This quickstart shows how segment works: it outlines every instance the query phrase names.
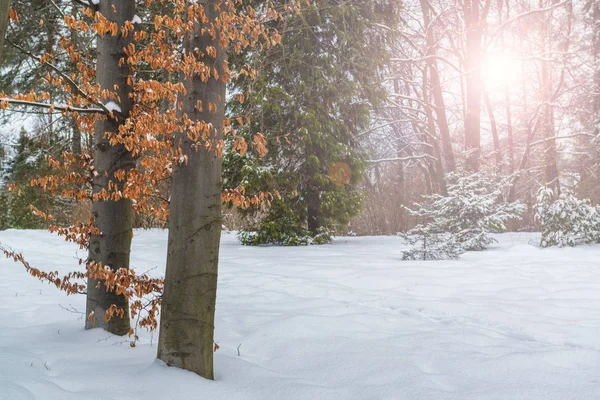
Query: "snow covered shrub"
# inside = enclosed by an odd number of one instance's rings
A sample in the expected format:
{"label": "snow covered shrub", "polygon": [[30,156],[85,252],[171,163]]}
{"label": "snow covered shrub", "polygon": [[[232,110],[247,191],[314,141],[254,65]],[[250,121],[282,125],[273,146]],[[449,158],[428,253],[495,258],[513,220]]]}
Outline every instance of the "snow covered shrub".
{"label": "snow covered shrub", "polygon": [[430,260],[457,259],[464,250],[451,234],[433,233],[430,226],[424,225],[419,225],[405,234],[400,234],[412,248],[403,252],[402,260]]}
{"label": "snow covered shrub", "polygon": [[434,194],[426,197],[427,202],[417,205],[415,210],[408,209],[409,213],[420,221],[424,221],[408,232],[402,235],[414,249],[403,252],[403,259],[456,259],[462,252],[483,250],[496,240],[489,234],[506,231],[505,222],[510,219],[518,219],[526,207],[520,202],[508,203],[500,201],[510,182],[508,177],[495,174],[478,173],[470,174],[448,174],[448,195]]}
{"label": "snow covered shrub", "polygon": [[542,187],[538,192],[537,197],[535,220],[540,224],[542,233],[540,247],[560,246],[574,246],[585,243],[600,242],[600,214],[598,208],[591,205],[589,199],[578,199],[570,189],[562,189],[560,195],[556,196],[551,188]]}

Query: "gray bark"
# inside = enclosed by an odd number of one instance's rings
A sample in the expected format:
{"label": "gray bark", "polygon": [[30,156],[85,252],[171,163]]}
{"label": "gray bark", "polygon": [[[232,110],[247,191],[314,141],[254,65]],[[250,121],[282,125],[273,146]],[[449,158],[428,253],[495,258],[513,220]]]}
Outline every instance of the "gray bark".
{"label": "gray bark", "polygon": [[[183,153],[188,156],[188,163],[175,168],[172,181],[172,191],[170,207],[167,265],[163,298],[158,350],[158,358],[170,365],[188,370],[208,379],[213,379],[213,342],[221,221],[221,162],[217,154],[200,146],[198,150],[192,149],[194,143],[183,134],[176,137],[176,144],[180,141]],[[213,138],[219,138],[224,117],[225,95],[225,86],[222,81],[211,78],[205,84],[196,76],[184,78],[187,94],[181,97],[184,112],[193,120],[211,123],[214,128],[212,132]],[[196,26],[194,35],[185,39],[184,48],[189,55],[196,48],[204,50],[210,45],[217,49],[217,55],[214,59],[207,56],[200,59],[223,75],[223,65],[226,59],[226,50],[207,34],[201,34],[201,26]],[[204,8],[209,21],[214,21],[218,15],[213,6],[219,0],[211,0]],[[212,102],[217,106],[217,111],[209,111],[208,105]],[[204,111],[199,111],[196,106],[198,100],[202,101]]]}
{"label": "gray bark", "polygon": [[11,4],[10,0],[0,0],[0,62],[2,61],[2,57],[3,53],[5,37],[8,28],[9,22],[9,16],[10,4]]}
{"label": "gray bark", "polygon": [[[126,62],[119,67],[119,60],[126,57],[123,50],[131,42],[131,36],[123,37],[119,34],[114,37],[109,34],[97,37],[97,79],[102,88],[112,90],[117,84],[120,101],[112,100],[119,104],[121,111],[115,117],[98,122],[95,127],[94,150],[94,165],[98,174],[93,181],[93,192],[98,192],[103,189],[108,190],[108,181],[118,182],[113,173],[121,169],[129,170],[136,165],[132,156],[122,145],[111,146],[105,136],[105,132],[115,132],[124,119],[128,116],[132,106],[130,97],[131,87],[126,83],[131,70]],[[128,269],[132,234],[132,202],[126,198],[118,201],[95,201],[92,206],[92,214],[101,234],[90,238],[89,259],[98,262],[115,270],[122,268]],[[88,319],[85,328],[100,327],[112,333],[120,335],[126,334],[130,329],[129,306],[127,299],[121,295],[106,291],[101,283],[93,279],[88,280],[86,313],[95,312],[94,324]],[[135,0],[102,0],[99,4],[99,10],[105,17],[121,26],[135,16]],[[104,313],[113,304],[125,310],[124,318],[114,316],[109,322],[105,322]],[[122,182],[119,187],[122,191]]]}

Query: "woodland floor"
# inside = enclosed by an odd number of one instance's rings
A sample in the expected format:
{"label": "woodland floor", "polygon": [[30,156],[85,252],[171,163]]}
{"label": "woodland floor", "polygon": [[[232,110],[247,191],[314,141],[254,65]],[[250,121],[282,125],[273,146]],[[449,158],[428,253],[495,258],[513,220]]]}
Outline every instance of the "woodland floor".
{"label": "woodland floor", "polygon": [[[223,234],[215,338],[220,347],[215,356],[216,381],[210,382],[155,361],[157,335],[143,334],[136,348],[100,330],[84,331],[81,317],[60,307],[85,310],[84,296],[67,296],[48,285],[29,277],[21,266],[5,259],[0,260],[0,399],[14,400],[41,399],[45,400],[272,399],[336,399],[600,399],[600,245],[561,249],[540,249],[535,246],[536,234],[507,234],[498,236],[500,243],[483,252],[466,254],[458,261],[402,262],[400,238],[392,237],[364,237],[338,238],[333,245],[293,248],[239,246],[233,234]],[[43,231],[0,231],[0,241],[22,251],[33,266],[66,271],[76,266],[75,247]],[[137,231],[133,242],[132,267],[162,275],[166,246],[165,231]]]}

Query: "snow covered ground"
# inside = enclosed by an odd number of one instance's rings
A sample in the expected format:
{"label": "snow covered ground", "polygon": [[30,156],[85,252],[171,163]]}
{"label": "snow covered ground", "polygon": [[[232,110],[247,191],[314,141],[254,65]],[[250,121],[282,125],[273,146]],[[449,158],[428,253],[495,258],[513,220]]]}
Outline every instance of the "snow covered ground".
{"label": "snow covered ground", "polygon": [[[215,337],[220,347],[215,356],[216,381],[208,382],[190,373],[168,367],[154,360],[157,335],[144,334],[136,348],[100,330],[84,331],[81,318],[59,306],[84,310],[85,298],[68,296],[27,276],[22,267],[7,260],[0,260],[0,400],[136,399],[287,399],[600,399],[600,246],[585,246],[573,249],[540,249],[531,244],[537,238],[530,234],[499,235],[500,244],[485,252],[465,254],[459,261],[401,262],[401,246],[397,237],[367,237],[339,238],[333,245],[295,248],[253,248],[238,246],[233,235],[223,236]],[[75,247],[41,231],[0,231],[0,241],[22,251],[34,266],[66,271],[75,265]],[[134,240],[132,265],[139,271],[157,268],[152,273],[161,273],[165,258],[166,232],[138,231]]]}

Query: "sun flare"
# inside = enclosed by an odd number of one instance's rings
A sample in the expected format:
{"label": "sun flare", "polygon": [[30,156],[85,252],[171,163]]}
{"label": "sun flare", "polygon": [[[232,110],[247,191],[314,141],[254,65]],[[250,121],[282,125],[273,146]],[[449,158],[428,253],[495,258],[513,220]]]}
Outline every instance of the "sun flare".
{"label": "sun flare", "polygon": [[489,55],[484,59],[482,69],[482,78],[487,88],[491,90],[497,89],[501,89],[514,84],[518,81],[520,74],[520,63],[516,55],[508,52],[496,52]]}

